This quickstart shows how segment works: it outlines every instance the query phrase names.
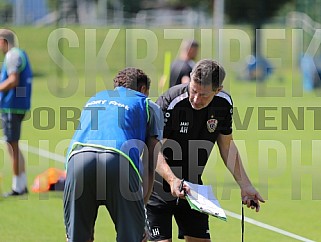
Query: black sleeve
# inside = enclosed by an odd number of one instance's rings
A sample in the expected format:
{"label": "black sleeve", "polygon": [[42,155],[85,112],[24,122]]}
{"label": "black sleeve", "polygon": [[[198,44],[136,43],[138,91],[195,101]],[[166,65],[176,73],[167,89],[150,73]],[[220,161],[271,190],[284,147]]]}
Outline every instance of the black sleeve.
{"label": "black sleeve", "polygon": [[220,133],[224,135],[228,135],[232,133],[232,120],[233,110],[233,106],[229,104],[225,106],[225,114],[223,123],[221,127]]}
{"label": "black sleeve", "polygon": [[148,127],[148,134],[151,136],[155,136],[158,140],[162,140],[163,138],[163,128],[164,126],[163,113],[159,106],[157,104],[150,100],[148,100],[149,102],[149,106],[148,104],[150,116]]}
{"label": "black sleeve", "polygon": [[159,97],[156,101],[156,104],[158,104],[164,113],[166,111],[168,106],[169,106],[170,101],[169,101],[167,97],[166,99],[166,93],[165,93]]}
{"label": "black sleeve", "polygon": [[181,84],[181,79],[185,76],[189,76],[192,70],[192,68],[184,61],[177,61],[173,63],[171,67],[170,78],[170,85],[171,87],[175,85]]}
{"label": "black sleeve", "polygon": [[[164,114],[164,123],[165,123],[163,136],[164,138],[168,138],[169,136],[173,131],[176,127],[176,121],[173,121],[173,116],[174,118],[173,112],[177,112],[175,108],[171,107],[176,98],[180,96],[180,95],[184,95],[187,91],[188,84],[181,84],[170,88],[163,94],[158,98],[156,102],[160,107],[162,110]],[[174,119],[177,120],[179,119]]]}
{"label": "black sleeve", "polygon": [[171,101],[169,96],[168,93],[169,92],[166,92],[157,99],[156,103],[159,105],[163,112],[164,118],[164,124],[163,137],[166,138],[168,137],[171,132],[171,128],[170,130],[171,124],[171,111],[173,110],[169,110],[167,109]]}

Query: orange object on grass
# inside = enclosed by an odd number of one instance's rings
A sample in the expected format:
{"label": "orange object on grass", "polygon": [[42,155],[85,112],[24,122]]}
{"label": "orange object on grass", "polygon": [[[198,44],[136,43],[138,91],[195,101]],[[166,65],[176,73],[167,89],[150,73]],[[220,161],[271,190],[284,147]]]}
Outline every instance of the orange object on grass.
{"label": "orange object on grass", "polygon": [[58,183],[60,181],[64,181],[66,178],[66,171],[55,168],[49,168],[44,172],[40,174],[36,177],[32,186],[32,191],[37,193],[49,191],[51,186]]}

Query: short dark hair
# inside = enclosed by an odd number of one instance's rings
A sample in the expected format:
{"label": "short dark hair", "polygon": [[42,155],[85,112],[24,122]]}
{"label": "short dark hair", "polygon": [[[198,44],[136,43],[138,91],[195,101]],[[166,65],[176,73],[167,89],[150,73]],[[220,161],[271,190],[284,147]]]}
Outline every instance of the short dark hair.
{"label": "short dark hair", "polygon": [[138,91],[142,88],[141,87],[145,85],[149,90],[150,86],[150,78],[140,69],[135,68],[131,67],[128,67],[124,69],[118,72],[118,73],[114,79],[114,87],[122,86],[128,88]]}
{"label": "short dark hair", "polygon": [[196,40],[192,40],[189,39],[185,40],[182,41],[180,49],[182,50],[187,51],[192,48],[198,48],[199,46],[198,42]]}
{"label": "short dark hair", "polygon": [[197,83],[203,85],[212,85],[212,90],[216,90],[217,88],[221,87],[226,74],[224,68],[217,62],[213,60],[209,59],[203,59],[196,63],[191,73],[191,80],[192,80]]}

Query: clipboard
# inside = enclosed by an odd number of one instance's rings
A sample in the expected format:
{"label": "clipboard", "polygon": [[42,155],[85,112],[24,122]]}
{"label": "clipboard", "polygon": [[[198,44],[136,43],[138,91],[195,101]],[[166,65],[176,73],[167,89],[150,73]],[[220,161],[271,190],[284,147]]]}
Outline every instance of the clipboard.
{"label": "clipboard", "polygon": [[212,187],[208,185],[201,185],[195,184],[185,181],[184,181],[190,188],[190,194],[186,194],[185,198],[188,202],[191,208],[199,212],[207,214],[215,217],[222,220],[227,221],[227,219],[226,215],[224,211],[221,207],[212,190]]}

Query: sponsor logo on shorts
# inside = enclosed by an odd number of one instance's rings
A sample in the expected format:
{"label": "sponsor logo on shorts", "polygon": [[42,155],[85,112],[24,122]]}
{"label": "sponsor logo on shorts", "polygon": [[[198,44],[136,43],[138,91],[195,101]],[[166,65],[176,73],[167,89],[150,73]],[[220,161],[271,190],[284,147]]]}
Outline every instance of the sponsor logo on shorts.
{"label": "sponsor logo on shorts", "polygon": [[160,235],[159,227],[155,227],[151,229],[152,235],[152,236],[156,236]]}

